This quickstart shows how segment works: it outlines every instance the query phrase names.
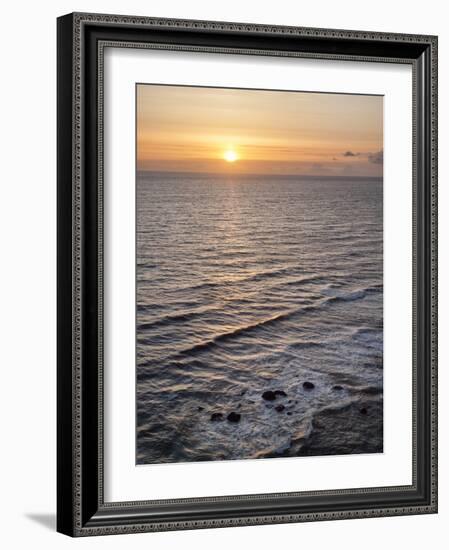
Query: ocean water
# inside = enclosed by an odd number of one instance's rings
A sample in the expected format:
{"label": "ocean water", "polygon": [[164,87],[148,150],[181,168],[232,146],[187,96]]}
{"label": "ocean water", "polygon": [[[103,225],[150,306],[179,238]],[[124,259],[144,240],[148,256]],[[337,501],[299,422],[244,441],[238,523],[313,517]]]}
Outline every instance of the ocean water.
{"label": "ocean water", "polygon": [[[310,454],[382,452],[383,252],[383,219],[382,180],[264,176],[233,176],[140,172],[137,179],[137,305],[136,318],[137,464],[151,463],[256,458]],[[281,390],[271,402],[262,397],[263,392]],[[231,411],[241,416],[236,423],[227,419]]]}

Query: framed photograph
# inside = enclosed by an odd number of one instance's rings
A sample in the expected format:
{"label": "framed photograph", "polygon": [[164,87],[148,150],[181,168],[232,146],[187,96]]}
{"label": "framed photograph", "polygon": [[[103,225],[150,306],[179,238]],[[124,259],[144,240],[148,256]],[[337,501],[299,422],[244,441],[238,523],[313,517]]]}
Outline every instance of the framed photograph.
{"label": "framed photograph", "polygon": [[58,18],[58,532],[77,536],[429,513],[437,509],[437,37],[426,36],[78,13]]}

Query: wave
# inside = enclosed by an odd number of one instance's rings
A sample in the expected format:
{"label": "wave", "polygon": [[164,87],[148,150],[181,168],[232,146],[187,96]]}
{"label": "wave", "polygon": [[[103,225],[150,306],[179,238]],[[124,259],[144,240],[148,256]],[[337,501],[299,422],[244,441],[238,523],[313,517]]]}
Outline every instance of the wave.
{"label": "wave", "polygon": [[[357,291],[346,295],[334,296],[328,297],[310,305],[304,305],[299,308],[292,309],[288,311],[280,313],[271,317],[224,332],[218,334],[205,341],[193,345],[170,356],[169,359],[174,360],[178,358],[197,353],[209,349],[222,343],[271,325],[291,318],[294,316],[318,310],[329,304],[341,301],[352,301],[364,298],[366,295],[366,291]],[[301,345],[306,346],[319,345],[319,342],[305,342]]]}
{"label": "wave", "polygon": [[[230,279],[223,278],[215,281],[204,281],[193,285],[177,286],[173,290],[178,293],[197,291],[219,288],[228,285],[262,281],[272,278],[276,278],[285,274],[293,274],[296,270],[293,265],[289,267],[272,270],[267,270],[255,273],[237,276]],[[323,279],[322,275],[305,275],[292,281],[279,282],[280,284],[293,285],[319,281]]]}
{"label": "wave", "polygon": [[353,330],[352,335],[354,337],[362,336],[377,335],[382,328],[382,323],[378,323],[376,326],[372,327],[360,327]]}
{"label": "wave", "polygon": [[[329,301],[334,302],[342,301],[345,302],[349,302],[365,298],[368,294],[381,292],[383,288],[383,284],[374,284],[361,289],[358,289],[348,293],[344,294],[337,294],[333,293],[329,298]],[[326,294],[326,291],[322,293]]]}
{"label": "wave", "polygon": [[[137,325],[137,330],[146,330],[169,325],[173,323],[188,321],[192,319],[214,311],[221,311],[220,308],[213,307],[205,310],[199,310],[177,314],[168,314],[149,322],[143,322]],[[331,287],[326,290],[317,291],[328,297],[319,303],[317,307],[320,307],[329,302],[336,302],[340,301],[347,302],[363,299],[367,294],[381,292],[383,288],[383,284],[379,284],[356,290],[346,294],[342,293],[338,294]],[[282,282],[281,286],[293,286],[310,282],[315,282],[323,278],[319,276],[305,276],[305,277],[293,280]],[[286,315],[288,316],[293,312],[307,311],[307,306],[290,312],[280,314],[269,319],[258,322],[254,325],[263,325]],[[219,286],[224,283],[214,283],[210,282],[192,287],[192,289],[205,288],[210,288],[215,286]],[[138,310],[144,312],[156,309],[156,304],[148,305],[138,304]],[[176,303],[176,307],[197,305],[195,301],[178,304],[180,303]],[[245,301],[243,298],[238,301]],[[245,326],[240,330],[245,330]],[[250,280],[249,277],[244,280]],[[260,276],[256,274],[254,277]],[[252,328],[252,325],[247,326]]]}
{"label": "wave", "polygon": [[174,323],[183,322],[189,321],[197,317],[200,317],[207,313],[221,310],[219,308],[213,307],[214,308],[203,309],[198,311],[194,311],[170,315],[166,315],[153,321],[149,322],[144,322],[137,325],[137,331],[144,331],[155,328],[168,326]]}
{"label": "wave", "polygon": [[175,359],[187,355],[194,354],[197,352],[208,349],[218,344],[250,332],[255,330],[272,324],[276,322],[290,318],[293,314],[298,313],[298,310],[292,310],[260,321],[243,326],[237,328],[226,332],[221,333],[203,342],[196,344],[178,352],[169,359]]}
{"label": "wave", "polygon": [[333,302],[343,301],[344,302],[348,302],[361,299],[365,297],[366,296],[366,292],[365,288],[360,290],[354,291],[348,294],[344,295],[340,295],[332,296],[328,298],[328,301]]}

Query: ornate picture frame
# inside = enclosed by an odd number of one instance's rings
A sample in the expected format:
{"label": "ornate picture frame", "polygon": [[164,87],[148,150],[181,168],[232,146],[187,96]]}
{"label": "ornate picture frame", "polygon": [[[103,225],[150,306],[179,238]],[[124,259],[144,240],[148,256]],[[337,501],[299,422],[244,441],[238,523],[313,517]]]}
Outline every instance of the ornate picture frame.
{"label": "ornate picture frame", "polygon": [[[82,536],[187,529],[432,513],[437,513],[437,37],[433,36],[274,26],[97,14],[73,13],[58,19],[58,311],[58,462],[57,531],[72,536]],[[103,283],[104,277],[103,250],[103,131],[104,49],[111,46],[125,48],[153,48],[162,50],[245,55],[408,64],[413,70],[413,267],[413,294],[412,437],[412,481],[411,485],[219,496],[212,495],[195,498],[156,499],[151,494],[143,501],[106,502],[104,496],[104,434]]]}

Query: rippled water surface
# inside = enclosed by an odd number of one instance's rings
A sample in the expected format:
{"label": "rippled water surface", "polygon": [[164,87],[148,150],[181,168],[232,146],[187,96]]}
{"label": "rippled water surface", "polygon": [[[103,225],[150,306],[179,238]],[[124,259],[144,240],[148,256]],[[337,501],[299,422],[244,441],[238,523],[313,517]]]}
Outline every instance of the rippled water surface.
{"label": "rippled water surface", "polygon": [[[383,347],[382,186],[381,179],[336,179],[143,173],[137,177],[137,464],[149,463],[254,458],[295,455],[382,451],[382,351]],[[274,400],[263,399],[263,392],[278,390]],[[234,411],[235,415],[233,423],[227,416]]]}

